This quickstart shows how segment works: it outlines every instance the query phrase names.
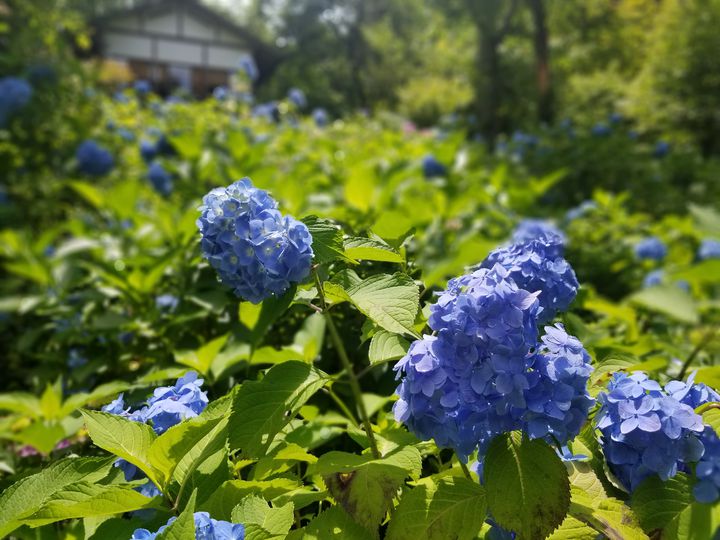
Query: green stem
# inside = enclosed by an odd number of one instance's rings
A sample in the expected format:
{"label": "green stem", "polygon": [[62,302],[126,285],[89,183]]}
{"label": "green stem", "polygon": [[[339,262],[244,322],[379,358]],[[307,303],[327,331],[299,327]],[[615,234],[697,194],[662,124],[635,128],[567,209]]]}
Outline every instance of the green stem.
{"label": "green stem", "polygon": [[713,327],[707,331],[695,348],[692,351],[684,363],[678,375],[678,380],[682,380],[696,356],[713,340],[720,327]]}
{"label": "green stem", "polygon": [[333,400],[348,418],[355,426],[359,426],[355,416],[341,399],[337,395],[331,388],[326,388],[324,389]]}
{"label": "green stem", "polygon": [[371,451],[375,459],[379,459],[381,455],[378,449],[367,411],[362,396],[362,392],[361,388],[342,340],[338,332],[331,315],[328,310],[323,291],[322,283],[316,269],[314,273],[319,296],[330,335],[332,341],[344,368],[348,375],[351,389],[355,398],[359,414],[369,441]]}
{"label": "green stem", "polygon": [[466,464],[458,457],[458,460],[461,468],[464,474],[467,479],[472,481],[473,479],[469,470]]}

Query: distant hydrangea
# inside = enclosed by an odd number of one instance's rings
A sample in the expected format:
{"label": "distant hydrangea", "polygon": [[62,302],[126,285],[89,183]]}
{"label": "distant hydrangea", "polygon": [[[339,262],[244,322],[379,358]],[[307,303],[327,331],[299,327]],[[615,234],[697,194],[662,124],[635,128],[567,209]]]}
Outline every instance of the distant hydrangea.
{"label": "distant hydrangea", "polygon": [[662,285],[664,278],[664,271],[660,269],[654,270],[648,273],[643,280],[643,288],[648,288],[656,286]]}
{"label": "distant hydrangea", "polygon": [[666,141],[657,141],[653,151],[653,156],[656,158],[660,158],[664,157],[669,153],[671,148],[670,144]]}
{"label": "distant hydrangea", "polygon": [[297,88],[291,88],[288,93],[288,98],[296,107],[301,109],[305,108],[307,104],[307,100],[305,95],[303,91]]}
{"label": "distant hydrangea", "polygon": [[173,181],[169,172],[158,162],[153,162],[148,169],[148,179],[152,185],[156,192],[164,196],[168,196],[172,193],[173,187]]}
{"label": "distant hydrangea", "polygon": [[201,248],[204,256],[218,273],[223,283],[232,288],[237,295],[254,303],[258,303],[272,295],[281,295],[294,283],[301,282],[309,275],[313,254],[311,236],[306,225],[291,216],[283,216],[277,209],[277,202],[265,191],[254,187],[247,177],[225,188],[216,188],[206,195],[200,208],[201,215],[197,222],[202,237]]}
{"label": "distant hydrangea", "polygon": [[630,375],[619,373],[615,374],[609,384],[606,392],[602,392],[598,397],[601,407],[595,419],[597,426],[601,433],[601,444],[610,469],[626,488],[632,492],[643,480],[655,474],[663,480],[673,477],[678,471],[690,472],[688,465],[701,459],[705,452],[703,437],[705,430],[701,417],[694,412],[695,407],[709,400],[718,399],[717,393],[703,385],[694,385],[691,377],[687,383],[672,381],[663,389],[659,384],[640,371]]}
{"label": "distant hydrangea", "polygon": [[[193,516],[195,524],[195,540],[244,540],[245,536],[245,530],[243,524],[234,524],[226,521],[216,520],[210,517],[209,513],[205,512],[195,512]],[[155,532],[151,532],[146,529],[139,529],[135,530],[130,540],[153,540],[178,518],[173,517],[168,520],[167,524],[162,526]]]}
{"label": "distant hydrangea", "polygon": [[565,244],[565,236],[560,229],[547,220],[535,219],[524,219],[518,223],[512,235],[512,242],[518,244],[524,243],[538,239],[544,239],[549,242],[562,246]]}
{"label": "distant hydrangea", "polygon": [[701,243],[698,251],[697,256],[699,260],[720,259],[720,241],[712,239],[704,239]]}
{"label": "distant hydrangea", "polygon": [[608,117],[608,121],[612,124],[616,124],[620,123],[624,120],[624,116],[620,113],[616,112],[612,112]]}
{"label": "distant hydrangea", "polygon": [[117,130],[117,134],[125,141],[127,142],[131,142],[135,139],[135,135],[129,129],[122,127]]}
{"label": "distant hydrangea", "polygon": [[541,325],[550,322],[558,313],[566,310],[575,298],[579,285],[573,269],[563,257],[564,248],[561,235],[552,228],[541,225],[535,225],[527,220],[524,227],[519,227],[514,236],[517,243],[492,251],[480,266],[488,268],[498,264],[505,268],[515,283],[521,288],[531,292],[539,292],[539,301],[541,309],[538,320]]}
{"label": "distant hydrangea", "polygon": [[280,122],[280,112],[278,106],[276,102],[266,102],[268,103],[257,104],[252,110],[252,116],[260,118],[264,118],[272,122]]}
{"label": "distant hydrangea", "polygon": [[667,254],[667,248],[663,242],[657,237],[652,236],[644,239],[637,244],[636,245],[634,250],[636,258],[640,260],[649,260],[662,261]]}
{"label": "distant hydrangea", "polygon": [[329,123],[329,119],[328,114],[326,110],[322,108],[315,108],[312,113],[313,120],[317,127],[325,127]]}
{"label": "distant hydrangea", "polygon": [[256,81],[259,76],[259,71],[252,57],[245,55],[240,60],[238,64],[239,69],[245,73],[251,81]]}
{"label": "distant hydrangea", "polygon": [[569,210],[565,216],[565,220],[569,222],[580,218],[590,213],[598,208],[597,203],[591,200],[587,200],[582,203],[578,206]]}
{"label": "distant hydrangea", "polygon": [[228,88],[224,86],[220,85],[220,86],[215,87],[213,91],[213,96],[216,100],[220,101],[224,101],[228,97],[229,93]]}
{"label": "distant hydrangea", "polygon": [[141,79],[142,80],[136,80],[133,85],[134,89],[138,94],[143,95],[147,95],[152,91],[152,87],[149,81]]}
{"label": "distant hydrangea", "polygon": [[0,79],[0,127],[5,127],[10,117],[28,104],[32,96],[33,92],[31,85],[25,79],[14,77],[4,77]]}
{"label": "distant hydrangea", "polygon": [[90,176],[99,177],[104,176],[110,172],[114,166],[114,160],[112,154],[106,149],[93,140],[86,140],[79,145],[76,154],[76,158],[78,163],[78,167],[81,172]]}
{"label": "distant hydrangea", "polygon": [[441,177],[447,175],[447,167],[436,159],[433,155],[428,154],[422,158],[422,169],[424,177],[428,179],[436,177]]}
{"label": "distant hydrangea", "polygon": [[591,129],[591,134],[596,137],[603,137],[608,136],[611,132],[611,128],[607,124],[599,123],[594,125]]}
{"label": "distant hydrangea", "polygon": [[76,369],[85,366],[88,362],[87,358],[85,357],[79,349],[73,348],[69,350],[68,357],[66,363],[68,368],[72,369]]}
{"label": "distant hydrangea", "polygon": [[177,307],[179,303],[179,299],[175,296],[171,294],[164,294],[156,297],[155,302],[157,308],[162,311],[174,311]]}
{"label": "distant hydrangea", "polygon": [[143,139],[140,144],[140,153],[143,160],[148,163],[152,161],[156,156],[158,154],[156,144],[146,139]]}

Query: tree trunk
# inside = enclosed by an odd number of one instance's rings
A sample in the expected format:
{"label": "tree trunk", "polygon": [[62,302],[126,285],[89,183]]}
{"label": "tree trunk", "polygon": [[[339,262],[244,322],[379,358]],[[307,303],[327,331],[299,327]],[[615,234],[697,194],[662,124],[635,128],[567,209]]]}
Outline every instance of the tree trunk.
{"label": "tree trunk", "polygon": [[537,115],[539,121],[549,124],[553,121],[554,113],[554,99],[551,81],[550,62],[548,29],[547,28],[545,7],[542,0],[528,0],[533,19],[534,31],[534,46],[536,66],[537,92],[538,90]]}

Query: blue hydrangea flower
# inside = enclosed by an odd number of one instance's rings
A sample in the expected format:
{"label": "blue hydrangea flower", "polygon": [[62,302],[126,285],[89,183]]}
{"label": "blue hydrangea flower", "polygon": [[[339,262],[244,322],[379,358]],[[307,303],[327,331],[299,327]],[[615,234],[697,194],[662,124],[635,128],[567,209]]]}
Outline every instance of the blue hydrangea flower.
{"label": "blue hydrangea flower", "polygon": [[607,124],[599,123],[594,125],[591,129],[591,134],[596,137],[603,137],[608,136],[611,132],[611,128]]}
{"label": "blue hydrangea flower", "polygon": [[140,144],[140,150],[141,156],[144,161],[148,163],[152,161],[156,156],[158,152],[157,149],[156,144],[146,139],[143,139]]}
{"label": "blue hydrangea flower", "polygon": [[88,361],[86,357],[76,348],[72,348],[69,352],[66,364],[71,369],[76,369],[86,365]]}
{"label": "blue hydrangea flower", "polygon": [[572,267],[562,256],[564,248],[561,237],[551,228],[545,228],[544,224],[536,228],[526,224],[523,228],[519,227],[514,237],[526,240],[492,251],[480,266],[487,268],[499,264],[507,270],[511,279],[521,288],[531,292],[538,292],[541,310],[538,323],[542,325],[551,321],[558,313],[566,310],[575,298],[579,285]]}
{"label": "blue hydrangea flower", "polygon": [[169,172],[158,162],[153,162],[148,169],[148,179],[157,193],[167,197],[172,193],[173,187],[173,181]]}
{"label": "blue hydrangea flower", "polygon": [[701,243],[697,253],[697,257],[699,260],[720,259],[720,241],[712,239],[704,239]]}
{"label": "blue hydrangea flower", "polygon": [[560,229],[548,221],[539,219],[523,219],[516,227],[512,235],[512,242],[518,244],[526,243],[533,240],[542,239],[550,243],[558,245],[562,247],[565,243],[565,236]]}
{"label": "blue hydrangea flower", "polygon": [[399,397],[394,407],[395,417],[423,439],[434,438],[439,446],[453,447],[461,456],[468,456],[477,446],[483,452],[494,435],[520,427],[522,413],[526,406],[525,393],[537,377],[529,372],[532,362],[530,351],[536,344],[537,334],[536,318],[539,307],[536,295],[517,287],[503,267],[497,266],[491,269],[482,268],[468,275],[452,280],[431,310],[429,325],[439,335],[426,337],[413,343],[408,354],[394,367],[402,381],[396,391]]}
{"label": "blue hydrangea flower", "polygon": [[612,112],[608,117],[608,121],[612,124],[616,124],[620,123],[624,120],[624,116],[620,113],[616,112]]}
{"label": "blue hydrangea flower", "polygon": [[278,106],[276,102],[266,102],[268,103],[257,104],[252,110],[252,116],[260,118],[264,118],[272,122],[280,122],[280,112]]}
{"label": "blue hydrangea flower", "polygon": [[656,237],[652,236],[644,239],[634,246],[635,256],[640,260],[649,260],[662,261],[667,254],[667,248],[663,242]]}
{"label": "blue hydrangea flower", "polygon": [[114,166],[114,159],[110,152],[93,140],[86,140],[79,145],[76,153],[76,157],[80,171],[85,174],[96,177],[102,177],[111,171]]}
{"label": "blue hydrangea flower", "polygon": [[28,82],[24,79],[15,77],[4,77],[0,79],[0,127],[5,127],[10,117],[28,104],[33,94],[32,88]]}
{"label": "blue hydrangea flower", "polygon": [[309,274],[313,255],[312,238],[306,225],[291,216],[283,216],[277,209],[277,202],[265,191],[254,187],[247,177],[225,188],[216,188],[206,195],[200,208],[201,216],[197,223],[202,236],[201,247],[204,256],[218,273],[223,283],[232,288],[237,295],[255,304],[272,295],[282,295],[293,283],[302,282]]}
{"label": "blue hydrangea flower", "polygon": [[226,86],[221,85],[216,87],[215,87],[213,91],[213,96],[216,100],[220,101],[224,101],[228,96],[229,92]]}
{"label": "blue hydrangea flower", "polygon": [[[234,524],[226,521],[216,520],[210,517],[209,513],[205,512],[195,512],[193,516],[195,524],[195,540],[244,540],[245,534],[245,530],[243,524]],[[146,529],[137,529],[133,534],[130,540],[153,540],[177,519],[173,517],[168,520],[167,524],[160,527],[154,534]]]}
{"label": "blue hydrangea flower", "polygon": [[239,69],[245,73],[251,81],[256,81],[259,76],[259,72],[256,64],[251,56],[245,55],[240,58],[238,65]]}
{"label": "blue hydrangea flower", "polygon": [[653,156],[656,158],[660,158],[664,157],[669,153],[671,148],[670,144],[666,141],[657,141],[653,151]]}
{"label": "blue hydrangea flower", "polygon": [[714,429],[708,426],[705,429],[701,438],[705,451],[697,465],[695,471],[697,482],[693,488],[693,494],[696,500],[702,503],[715,503],[720,497],[720,440],[714,430]]}
{"label": "blue hydrangea flower", "polygon": [[643,280],[642,288],[647,288],[662,285],[664,278],[664,271],[660,269],[651,271],[647,274]]}
{"label": "blue hydrangea flower", "polygon": [[312,116],[316,126],[319,127],[324,127],[328,124],[329,120],[328,114],[326,110],[322,108],[317,108],[312,111]]}
{"label": "blue hydrangea flower", "polygon": [[165,134],[161,134],[158,139],[156,143],[156,151],[158,155],[170,157],[177,155],[177,151],[175,147],[170,140]]}
{"label": "blue hydrangea flower", "polygon": [[627,489],[632,491],[646,478],[656,474],[663,480],[667,480],[681,470],[687,471],[687,464],[702,458],[704,448],[699,436],[704,430],[702,419],[689,403],[698,392],[702,394],[703,388],[693,389],[691,379],[688,385],[677,381],[670,383],[664,391],[659,384],[640,371],[630,375],[618,372],[609,383],[607,392],[602,392],[598,397],[601,407],[596,417],[597,426],[601,433],[601,444],[610,469]]}
{"label": "blue hydrangea flower", "polygon": [[156,307],[161,311],[174,311],[177,307],[179,303],[179,299],[175,296],[171,294],[164,294],[156,297],[155,302]]}
{"label": "blue hydrangea flower", "polygon": [[536,355],[532,368],[539,376],[537,383],[526,392],[527,412],[524,417],[524,429],[531,438],[545,438],[552,444],[553,440],[566,442],[577,436],[594,402],[587,391],[587,382],[593,370],[590,357],[580,341],[576,338],[567,334],[562,324],[546,326],[541,348]]}
{"label": "blue hydrangea flower", "polygon": [[428,179],[436,177],[441,177],[447,175],[447,167],[436,159],[433,155],[429,154],[424,156],[422,160],[422,168],[424,177]]}
{"label": "blue hydrangea flower", "polygon": [[297,88],[291,88],[288,93],[288,99],[298,108],[303,109],[307,104],[307,100],[305,95],[303,91]]}
{"label": "blue hydrangea flower", "polygon": [[594,210],[598,207],[596,202],[591,200],[587,200],[582,203],[578,206],[567,211],[565,215],[565,220],[569,222],[569,221],[573,221],[588,214]]}
{"label": "blue hydrangea flower", "polygon": [[146,95],[150,93],[152,89],[152,87],[149,81],[141,79],[135,81],[133,86],[135,91],[140,95]]}

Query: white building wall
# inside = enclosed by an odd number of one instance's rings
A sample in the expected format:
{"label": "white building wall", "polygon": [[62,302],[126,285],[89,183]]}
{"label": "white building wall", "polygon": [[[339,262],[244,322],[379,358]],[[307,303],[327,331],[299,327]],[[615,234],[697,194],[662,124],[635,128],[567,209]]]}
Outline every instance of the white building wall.
{"label": "white building wall", "polygon": [[104,34],[104,49],[107,56],[114,58],[123,58],[152,59],[152,39],[141,36],[117,33],[110,31]]}
{"label": "white building wall", "polygon": [[211,41],[216,40],[214,28],[204,22],[197,19],[186,13],[183,18],[182,32],[183,36],[195,39],[200,39],[204,40]]}
{"label": "white building wall", "polygon": [[177,35],[177,12],[172,12],[145,19],[143,22],[145,32],[169,35]]}
{"label": "white building wall", "polygon": [[157,39],[157,60],[170,63],[187,64],[198,66],[203,65],[203,48],[201,44],[183,42],[176,39]]}

